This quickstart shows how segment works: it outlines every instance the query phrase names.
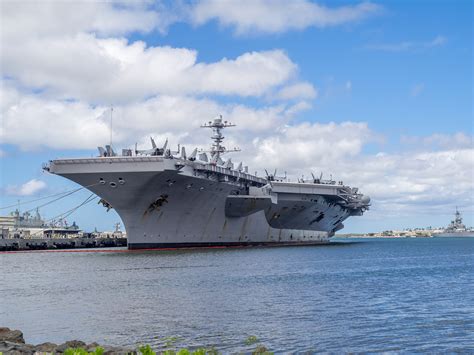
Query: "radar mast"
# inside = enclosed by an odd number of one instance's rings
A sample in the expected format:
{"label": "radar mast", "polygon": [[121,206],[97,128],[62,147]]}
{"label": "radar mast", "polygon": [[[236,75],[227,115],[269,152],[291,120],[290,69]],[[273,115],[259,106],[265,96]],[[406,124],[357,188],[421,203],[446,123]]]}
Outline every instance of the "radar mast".
{"label": "radar mast", "polygon": [[213,130],[213,134],[211,138],[214,142],[212,145],[210,153],[213,161],[217,162],[222,154],[229,152],[236,152],[241,150],[237,148],[228,150],[222,143],[225,137],[221,134],[223,129],[229,127],[235,127],[235,124],[227,121],[222,121],[222,115],[218,115],[213,121],[210,121],[201,126],[201,128],[210,128]]}

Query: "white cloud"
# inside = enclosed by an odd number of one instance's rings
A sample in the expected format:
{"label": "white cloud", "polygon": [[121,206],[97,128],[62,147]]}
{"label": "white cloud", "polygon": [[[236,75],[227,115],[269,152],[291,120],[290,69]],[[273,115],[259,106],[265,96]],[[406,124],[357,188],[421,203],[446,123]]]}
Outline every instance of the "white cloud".
{"label": "white cloud", "polygon": [[276,98],[284,100],[301,99],[313,99],[317,97],[317,91],[312,84],[305,82],[297,83],[285,86],[279,90],[275,96]]}
{"label": "white cloud", "polygon": [[454,134],[442,134],[436,133],[429,136],[424,137],[418,136],[401,136],[401,143],[408,146],[411,149],[418,147],[421,149],[439,150],[440,149],[455,149],[474,148],[474,136],[469,136],[462,132],[458,132]]}
{"label": "white cloud", "polygon": [[121,35],[135,31],[142,32],[149,32],[156,29],[164,33],[168,26],[179,18],[173,10],[157,4],[153,4],[148,1],[87,1],[79,2],[44,0],[40,2],[20,1],[1,1],[2,36],[13,39],[38,38],[62,35],[73,35],[80,32],[96,33],[101,36],[112,35]]}
{"label": "white cloud", "polygon": [[354,176],[367,193],[374,197],[377,210],[396,215],[409,215],[421,211],[439,213],[445,212],[447,206],[455,206],[472,207],[474,190],[474,148],[468,149],[457,149],[434,152],[427,151],[423,152],[409,152],[401,154],[393,154],[376,157],[365,157],[361,162],[364,171],[359,171]]}
{"label": "white cloud", "polygon": [[33,195],[46,188],[46,183],[40,180],[34,179],[33,179],[19,186],[13,185],[7,186],[6,191],[7,195],[18,196],[28,196]]}
{"label": "white cloud", "polygon": [[332,123],[327,124],[311,123],[306,122],[296,125],[291,125],[281,129],[279,134],[273,135],[255,142],[254,149],[257,152],[252,160],[256,166],[283,167],[290,173],[299,170],[303,167],[314,167],[315,162],[323,164],[329,161],[335,161],[344,157],[349,157],[358,155],[366,142],[370,140],[373,135],[366,123],[344,122],[340,124]]}
{"label": "white cloud", "polygon": [[190,4],[179,2],[155,2],[146,0],[128,1],[119,0],[75,2],[45,0],[40,2],[26,2],[4,1],[0,3],[1,9],[2,35],[18,40],[33,37],[37,38],[48,37],[60,33],[65,36],[81,33],[94,33],[101,37],[114,35],[119,36],[134,32],[141,32],[145,33],[157,30],[162,33],[166,33],[170,25],[177,22],[189,22],[195,25],[202,25],[214,19],[227,26],[235,26],[237,33],[244,33],[255,30],[265,33],[272,33],[290,30],[300,30],[311,26],[320,27],[335,26],[359,21],[381,12],[381,6],[366,1],[355,5],[328,7],[305,0],[284,1],[280,0],[246,0],[242,2],[206,0]]}
{"label": "white cloud", "polygon": [[387,43],[375,44],[367,45],[366,48],[371,49],[392,52],[414,51],[417,50],[424,50],[445,45],[447,42],[447,37],[439,35],[431,40],[425,41],[406,41],[395,43]]}
{"label": "white cloud", "polygon": [[295,116],[301,112],[303,112],[311,109],[313,107],[312,106],[309,102],[305,101],[300,101],[291,106],[286,110],[286,115],[289,116]]}
{"label": "white cloud", "polygon": [[[167,26],[164,22],[182,19],[187,5],[176,5],[173,9],[159,4],[151,6],[149,2],[128,3],[104,2],[82,2],[76,3],[48,1],[43,3],[20,2],[2,2],[0,16],[2,23],[0,60],[2,64],[2,75],[13,79],[20,85],[40,91],[49,96],[85,100],[96,103],[120,103],[140,100],[156,95],[199,95],[203,94],[248,96],[259,97],[273,92],[297,77],[298,67],[281,49],[243,53],[235,58],[226,58],[210,63],[198,61],[198,53],[193,49],[164,46],[149,46],[141,41],[130,42],[121,36],[134,31],[148,32],[160,26]],[[302,83],[301,92],[303,98],[315,96],[310,83]]]}
{"label": "white cloud", "polygon": [[101,39],[89,34],[78,34],[71,37],[51,37],[40,39],[26,39],[21,46],[9,45],[9,50],[1,53],[3,74],[15,78],[24,85],[42,90],[51,95],[84,99],[93,102],[121,102],[137,100],[159,94],[207,94],[253,96],[261,96],[274,87],[283,84],[297,74],[297,67],[282,50],[276,50],[245,53],[234,59],[225,59],[212,63],[197,62],[197,52],[184,48],[160,47],[148,47],[141,41],[130,43],[124,39]]}
{"label": "white cloud", "polygon": [[435,135],[428,137],[419,137],[421,142],[441,141],[441,150],[433,151],[431,147],[418,148],[403,152],[370,154],[364,153],[363,149],[369,142],[378,142],[379,138],[365,123],[344,122],[346,123],[315,124],[303,123],[290,126],[266,137],[254,139],[252,153],[246,155],[246,160],[251,162],[250,166],[269,169],[277,168],[282,175],[285,170],[294,179],[303,175],[309,179],[312,171],[316,176],[322,171],[327,179],[331,173],[334,180],[342,180],[361,189],[362,193],[369,195],[373,201],[372,214],[381,217],[388,214],[409,216],[421,210],[430,213],[443,213],[456,205],[462,208],[472,208],[474,203],[474,148],[471,138],[459,133],[453,136]]}
{"label": "white cloud", "polygon": [[[24,94],[4,83],[0,91],[2,98],[1,114],[3,128],[0,132],[0,142],[16,145],[27,151],[45,147],[56,149],[92,149],[109,141],[110,131],[109,113],[105,114],[107,106],[92,106],[83,101],[69,101],[44,98],[42,95]],[[228,120],[238,123],[237,132],[248,134],[270,131],[289,122],[295,114],[310,107],[304,102],[299,102],[293,105],[278,104],[257,109],[240,104],[222,104],[209,99],[180,96],[160,95],[144,101],[139,101],[114,107],[113,119],[114,141],[118,145],[128,145],[153,132],[169,133],[173,137],[178,137],[185,133],[195,132],[200,124],[220,113]],[[192,139],[187,142],[201,144],[208,141],[206,132],[192,134]],[[47,133],[46,140],[43,132]]]}
{"label": "white cloud", "polygon": [[92,108],[87,104],[79,102],[67,102],[44,99],[36,95],[22,95],[15,89],[3,86],[0,91],[1,96],[6,98],[5,103],[2,99],[1,113],[2,117],[2,128],[0,132],[0,142],[17,145],[23,149],[29,149],[46,146],[54,148],[89,148],[99,141],[105,140],[108,136],[109,130],[106,122],[94,119],[104,111],[100,108]]}
{"label": "white cloud", "polygon": [[197,88],[190,91],[228,94],[235,94],[245,96],[258,96],[262,95],[269,89],[285,82],[292,77],[296,72],[297,67],[287,56],[282,50],[274,50],[272,51],[256,52],[246,53],[233,60],[224,59],[219,62],[211,64],[198,64],[188,73],[191,78],[190,82],[184,80],[182,92],[187,85]]}
{"label": "white cloud", "polygon": [[214,19],[224,26],[234,26],[237,34],[254,33],[255,31],[263,33],[278,33],[290,30],[301,30],[311,26],[318,27],[335,26],[360,21],[381,11],[381,6],[368,2],[363,2],[358,4],[331,8],[304,0],[285,1],[281,0],[247,0],[238,2],[230,1],[207,0],[198,2],[191,11],[191,19],[195,24],[200,25]]}

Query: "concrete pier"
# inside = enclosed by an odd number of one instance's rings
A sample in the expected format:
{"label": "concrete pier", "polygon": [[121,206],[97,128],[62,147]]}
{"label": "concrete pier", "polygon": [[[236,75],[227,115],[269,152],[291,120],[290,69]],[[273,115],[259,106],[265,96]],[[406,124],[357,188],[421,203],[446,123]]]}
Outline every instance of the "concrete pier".
{"label": "concrete pier", "polygon": [[27,239],[14,238],[12,239],[0,239],[0,251],[11,251],[34,250],[63,249],[90,248],[123,247],[127,246],[127,238],[49,238]]}

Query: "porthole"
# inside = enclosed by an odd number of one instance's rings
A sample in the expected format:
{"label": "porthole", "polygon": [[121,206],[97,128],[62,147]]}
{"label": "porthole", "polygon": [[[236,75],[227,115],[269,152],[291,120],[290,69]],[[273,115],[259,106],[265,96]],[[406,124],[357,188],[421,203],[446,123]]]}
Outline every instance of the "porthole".
{"label": "porthole", "polygon": [[116,188],[117,184],[115,182],[111,182],[109,183],[110,187],[115,188]]}
{"label": "porthole", "polygon": [[121,185],[125,184],[125,180],[121,178],[119,178],[118,181],[119,184]]}
{"label": "porthole", "polygon": [[104,179],[102,178],[100,178],[99,181],[100,184],[104,185],[106,183]]}

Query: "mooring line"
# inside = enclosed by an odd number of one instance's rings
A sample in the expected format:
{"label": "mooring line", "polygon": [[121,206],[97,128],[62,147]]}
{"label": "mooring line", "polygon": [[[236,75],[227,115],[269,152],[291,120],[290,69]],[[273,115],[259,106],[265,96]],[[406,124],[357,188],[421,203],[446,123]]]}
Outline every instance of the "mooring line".
{"label": "mooring line", "polygon": [[35,202],[58,196],[60,197],[41,205],[37,206],[26,211],[24,212],[30,212],[54,202],[55,202],[74,193],[86,188],[94,186],[99,184],[101,183],[95,183],[89,185],[78,188],[72,190],[68,190],[60,193],[56,193],[51,195],[45,196],[35,199],[24,202],[20,202],[8,206],[0,207],[0,210],[8,209],[14,207],[21,205],[29,204]]}
{"label": "mooring line", "polygon": [[[97,198],[98,198],[98,196],[94,196],[94,193],[91,193],[83,202],[69,210],[62,213],[52,218],[51,218],[44,222],[47,223],[51,222],[56,219],[61,218],[65,218],[69,216],[76,211],[81,207],[91,202]],[[41,230],[30,235],[30,237],[44,232],[45,231]]]}

